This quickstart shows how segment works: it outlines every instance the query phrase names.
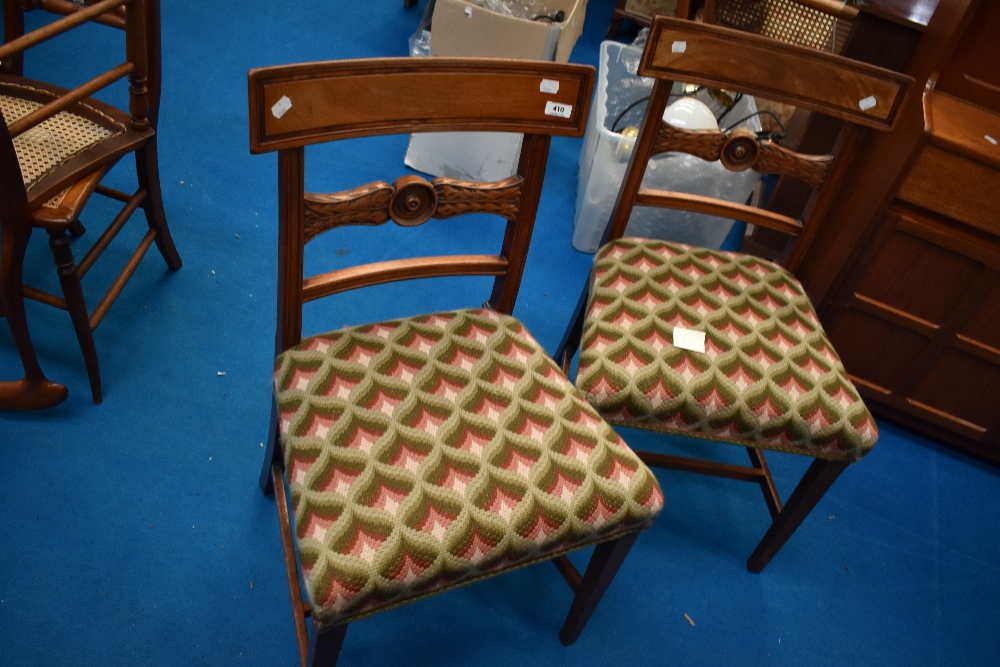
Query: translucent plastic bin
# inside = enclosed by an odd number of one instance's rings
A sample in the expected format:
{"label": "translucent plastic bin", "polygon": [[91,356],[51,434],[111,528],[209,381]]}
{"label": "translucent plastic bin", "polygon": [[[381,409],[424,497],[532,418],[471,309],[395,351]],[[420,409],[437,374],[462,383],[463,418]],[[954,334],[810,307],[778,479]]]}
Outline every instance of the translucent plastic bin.
{"label": "translucent plastic bin", "polygon": [[[606,40],[601,46],[599,79],[580,157],[573,246],[582,252],[596,252],[624,177],[634,140],[624,136],[617,131],[628,125],[638,126],[645,110],[642,100],[651,94],[653,80],[635,75],[643,49]],[[721,198],[742,203],[749,201],[760,181],[760,175],[756,171],[730,172],[717,162],[708,162],[685,154],[669,153],[654,158],[648,167],[643,182],[644,187],[672,190]],[[720,248],[734,222],[730,220],[682,211],[636,206],[626,230],[629,235],[670,240],[711,248]],[[727,129],[737,123],[754,131],[761,130],[753,98],[745,95],[721,120],[720,125]],[[719,116],[725,110],[703,90],[697,96]]]}

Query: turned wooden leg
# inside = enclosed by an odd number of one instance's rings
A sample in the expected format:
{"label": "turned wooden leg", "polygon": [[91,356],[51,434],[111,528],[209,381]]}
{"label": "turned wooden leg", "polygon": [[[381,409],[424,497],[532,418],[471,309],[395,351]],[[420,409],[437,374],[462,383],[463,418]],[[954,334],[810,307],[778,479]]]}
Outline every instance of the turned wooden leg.
{"label": "turned wooden leg", "polygon": [[94,404],[102,403],[102,391],[97,352],[87,306],[71,247],[69,234],[59,231],[51,231],[49,241],[57,269],[58,275],[69,314],[77,336],[84,358],[92,391]]}
{"label": "turned wooden leg", "polygon": [[777,516],[756,549],[747,561],[748,571],[759,573],[772,559],[843,471],[848,464],[840,462],[832,462],[815,459]]}
{"label": "turned wooden leg", "polygon": [[560,641],[567,646],[575,642],[603,596],[637,537],[639,533],[630,533],[616,539],[596,545],[566,620],[560,632]]}

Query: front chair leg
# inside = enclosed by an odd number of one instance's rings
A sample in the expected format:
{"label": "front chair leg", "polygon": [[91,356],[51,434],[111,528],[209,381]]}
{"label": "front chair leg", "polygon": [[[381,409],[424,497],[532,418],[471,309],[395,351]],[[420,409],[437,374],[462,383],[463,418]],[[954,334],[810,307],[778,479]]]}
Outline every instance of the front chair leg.
{"label": "front chair leg", "polygon": [[750,572],[759,573],[768,564],[844,470],[848,464],[840,462],[833,462],[816,459],[812,463],[778,515],[747,562],[747,567]]}
{"label": "front chair leg", "polygon": [[630,549],[638,536],[638,532],[633,532],[610,541],[601,543],[596,546],[583,577],[566,620],[560,632],[560,639],[564,646],[569,646],[576,641],[620,567]]}
{"label": "front chair leg", "polygon": [[342,624],[322,633],[317,632],[309,641],[309,654],[306,665],[310,667],[335,667],[342,647],[348,626],[347,624]]}

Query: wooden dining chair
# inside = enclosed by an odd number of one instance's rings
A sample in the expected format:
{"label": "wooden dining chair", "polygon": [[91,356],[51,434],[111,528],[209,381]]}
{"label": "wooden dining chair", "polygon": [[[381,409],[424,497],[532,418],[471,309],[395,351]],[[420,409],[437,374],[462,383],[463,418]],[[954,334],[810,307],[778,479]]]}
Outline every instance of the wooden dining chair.
{"label": "wooden dining chair", "polygon": [[[160,94],[159,0],[90,0],[81,3],[64,0],[3,0],[5,34],[0,53],[0,104],[12,142],[0,142],[0,169],[22,175],[21,194],[27,205],[4,209],[11,212],[0,219],[2,226],[44,230],[48,235],[63,296],[23,284],[23,295],[69,312],[84,357],[94,402],[102,402],[101,378],[93,333],[154,241],[170,269],[178,269],[182,263],[167,226],[159,182],[156,128]],[[94,76],[86,55],[77,49],[67,53],[68,62],[79,61],[88,80],[69,89],[23,76],[25,51],[89,24],[99,24],[124,32],[122,60]],[[92,311],[88,308],[81,281],[140,206],[144,211],[149,230]],[[79,217],[94,193],[122,202],[122,208],[78,262],[71,244],[86,231]],[[138,187],[131,195],[100,184],[111,167],[127,154],[135,154]],[[119,107],[97,100],[92,95],[127,77],[129,85]],[[61,17],[25,34],[24,12],[42,9]],[[28,217],[13,220],[15,214]]]}
{"label": "wooden dining chair", "polygon": [[[602,416],[614,425],[746,446],[751,465],[699,460],[658,451],[638,453],[650,465],[755,482],[762,489],[773,523],[748,561],[750,571],[762,570],[848,464],[862,458],[876,443],[877,427],[835,353],[801,284],[793,277],[794,261],[784,266],[750,255],[624,236],[634,206],[657,206],[694,211],[776,229],[807,244],[838,194],[837,183],[850,165],[851,153],[869,131],[891,129],[910,79],[905,76],[801,46],[791,45],[732,29],[661,17],[654,22],[638,73],[656,80],[602,246],[596,254],[588,287],[556,356],[567,369],[579,349],[576,384]],[[688,132],[661,121],[675,80],[793,104],[843,121],[846,127],[832,155],[798,154],[747,130]],[[684,193],[647,189],[640,184],[650,157],[669,151],[684,152],[738,171],[748,169],[800,179],[816,191],[801,220],[753,207]],[[783,505],[762,450],[799,454],[814,459],[801,481]],[[664,437],[664,447],[680,439]]]}
{"label": "wooden dining chair", "polygon": [[[275,493],[302,664],[335,664],[349,622],[420,598],[539,561],[553,559],[577,594],[559,637],[566,645],[575,641],[639,532],[650,525],[662,507],[662,494],[653,475],[606,424],[512,314],[538,207],[551,135],[582,137],[594,81],[594,68],[552,62],[445,58],[391,58],[267,67],[249,72],[250,145],[252,153],[278,151],[278,287],[274,406],[261,486]],[[305,148],[318,143],[426,131],[484,131],[524,133],[517,173],[503,181],[482,183],[407,174],[392,182],[376,181],[331,194],[305,192]],[[493,290],[484,306],[354,326],[302,338],[302,305],[329,295],[390,282],[464,275],[493,277]],[[368,226],[366,246],[388,251],[386,222],[407,228],[471,213],[485,214],[403,230],[431,248],[426,235],[466,226],[479,238],[493,221],[499,247],[494,254],[450,254],[392,259],[359,266],[342,266],[343,255],[320,243],[310,248],[309,259],[333,270],[304,278],[305,246],[324,234],[346,234],[345,225]],[[563,555],[570,550],[597,544],[582,577]],[[353,174],[352,163],[341,163],[340,170]],[[361,291],[357,303],[373,298]]]}

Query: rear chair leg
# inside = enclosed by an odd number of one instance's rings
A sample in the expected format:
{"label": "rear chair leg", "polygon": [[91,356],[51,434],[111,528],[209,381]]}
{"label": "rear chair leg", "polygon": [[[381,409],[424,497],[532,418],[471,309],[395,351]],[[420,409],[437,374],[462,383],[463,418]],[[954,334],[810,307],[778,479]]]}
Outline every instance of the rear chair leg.
{"label": "rear chair leg", "polygon": [[140,187],[146,187],[147,195],[143,203],[143,207],[150,227],[156,230],[155,241],[161,254],[170,269],[176,270],[181,267],[182,261],[172,239],[168,226],[163,205],[158,166],[156,140],[154,139],[136,152],[136,162],[138,178]]}

